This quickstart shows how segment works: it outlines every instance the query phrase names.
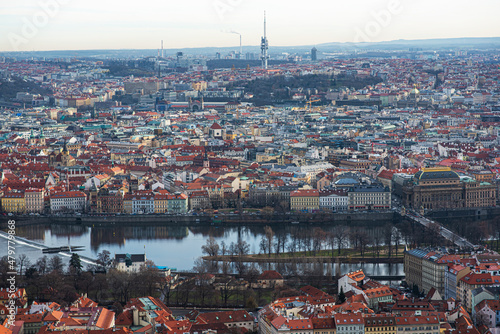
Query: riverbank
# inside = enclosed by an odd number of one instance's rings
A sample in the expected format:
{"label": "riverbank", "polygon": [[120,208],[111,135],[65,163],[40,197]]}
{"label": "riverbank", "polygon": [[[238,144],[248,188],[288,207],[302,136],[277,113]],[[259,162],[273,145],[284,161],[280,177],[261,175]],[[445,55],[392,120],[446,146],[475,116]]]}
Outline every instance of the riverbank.
{"label": "riverbank", "polygon": [[358,212],[295,214],[296,213],[267,215],[259,214],[243,214],[193,215],[167,215],[163,214],[141,215],[54,215],[36,216],[26,215],[0,216],[0,226],[6,226],[8,220],[15,220],[17,225],[48,224],[82,224],[88,226],[98,225],[129,224],[145,223],[149,224],[176,225],[191,225],[195,224],[208,225],[216,225],[220,224],[231,225],[251,224],[256,225],[289,224],[321,224],[350,223],[370,222],[383,224],[394,219],[394,211],[386,212]]}
{"label": "riverbank", "polygon": [[404,263],[404,257],[343,257],[345,256],[338,257],[314,256],[302,256],[285,258],[271,257],[262,257],[255,255],[245,255],[243,256],[206,256],[202,258],[206,261],[225,262],[236,263],[234,262],[255,263],[337,263],[344,264],[367,263],[375,264],[378,263],[394,264],[399,263]]}

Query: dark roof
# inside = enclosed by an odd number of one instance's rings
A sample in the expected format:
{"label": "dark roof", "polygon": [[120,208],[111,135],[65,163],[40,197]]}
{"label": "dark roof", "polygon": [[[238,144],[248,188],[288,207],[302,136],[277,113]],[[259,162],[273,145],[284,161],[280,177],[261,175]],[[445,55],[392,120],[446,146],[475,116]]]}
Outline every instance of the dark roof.
{"label": "dark roof", "polygon": [[145,254],[116,254],[115,256],[115,260],[119,261],[120,260],[124,260],[128,257],[133,262],[144,262],[145,260]]}
{"label": "dark roof", "polygon": [[430,170],[432,171],[420,171],[415,174],[415,178],[419,180],[423,180],[442,179],[459,179],[459,177],[457,173],[452,171],[434,171]]}
{"label": "dark roof", "polygon": [[363,186],[356,186],[352,188],[351,188],[350,192],[388,192],[389,190],[383,187],[384,186],[372,185],[367,186],[361,185]]}

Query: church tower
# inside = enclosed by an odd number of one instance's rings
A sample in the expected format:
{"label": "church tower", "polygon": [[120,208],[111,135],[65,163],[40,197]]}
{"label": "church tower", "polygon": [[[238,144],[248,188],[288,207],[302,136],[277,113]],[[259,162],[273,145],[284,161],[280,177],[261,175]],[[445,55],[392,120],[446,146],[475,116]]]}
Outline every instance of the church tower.
{"label": "church tower", "polygon": [[44,146],[46,145],[46,140],[43,130],[43,128],[41,128],[41,132],[40,133],[38,143],[39,141],[39,145]]}
{"label": "church tower", "polygon": [[207,152],[207,149],[205,148],[203,163],[203,167],[206,168],[210,168],[210,163]]}
{"label": "church tower", "polygon": [[31,131],[29,139],[29,145],[36,145],[37,142],[36,137],[34,134],[33,129],[31,129]]}

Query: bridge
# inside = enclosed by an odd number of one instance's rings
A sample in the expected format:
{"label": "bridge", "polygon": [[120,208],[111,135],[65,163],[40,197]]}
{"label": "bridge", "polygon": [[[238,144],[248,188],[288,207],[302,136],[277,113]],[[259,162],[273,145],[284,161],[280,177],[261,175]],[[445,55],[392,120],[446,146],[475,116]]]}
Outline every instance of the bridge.
{"label": "bridge", "polygon": [[446,239],[452,242],[457,246],[461,248],[474,248],[479,246],[473,244],[464,238],[451,231],[440,224],[423,216],[416,212],[411,210],[405,210],[399,207],[395,207],[395,211],[401,215],[422,225],[425,227],[429,228],[436,225],[440,235]]}

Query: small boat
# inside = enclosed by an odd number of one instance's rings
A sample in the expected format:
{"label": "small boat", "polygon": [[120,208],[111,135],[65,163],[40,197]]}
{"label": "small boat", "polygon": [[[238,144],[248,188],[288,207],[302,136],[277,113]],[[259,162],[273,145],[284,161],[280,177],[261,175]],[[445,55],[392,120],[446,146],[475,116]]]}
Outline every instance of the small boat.
{"label": "small boat", "polygon": [[291,224],[299,224],[299,221],[292,221]]}

